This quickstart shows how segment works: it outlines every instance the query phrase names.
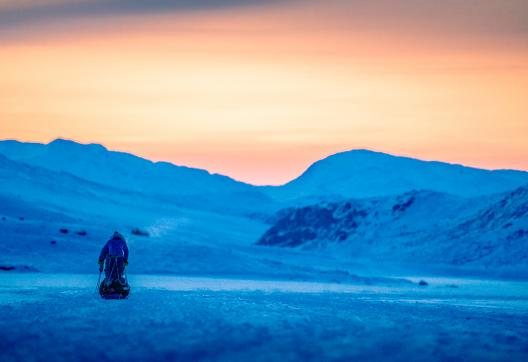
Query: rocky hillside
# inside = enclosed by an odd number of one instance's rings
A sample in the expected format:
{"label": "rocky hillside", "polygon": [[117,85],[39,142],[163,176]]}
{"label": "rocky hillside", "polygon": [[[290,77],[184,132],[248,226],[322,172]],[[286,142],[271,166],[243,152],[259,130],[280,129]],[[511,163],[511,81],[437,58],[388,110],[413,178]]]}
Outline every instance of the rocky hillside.
{"label": "rocky hillside", "polygon": [[283,210],[272,227],[257,241],[257,245],[287,247],[338,252],[353,258],[363,258],[396,262],[409,262],[465,265],[476,264],[487,266],[515,265],[528,266],[528,185],[510,192],[493,196],[466,199],[429,191],[415,191],[392,197],[325,203]]}

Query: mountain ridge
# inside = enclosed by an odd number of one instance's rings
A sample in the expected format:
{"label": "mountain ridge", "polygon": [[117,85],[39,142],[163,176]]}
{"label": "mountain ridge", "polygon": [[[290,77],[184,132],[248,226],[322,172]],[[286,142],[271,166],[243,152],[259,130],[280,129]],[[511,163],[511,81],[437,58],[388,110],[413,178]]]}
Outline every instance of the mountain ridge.
{"label": "mountain ridge", "polygon": [[83,148],[86,150],[95,150],[99,152],[107,152],[127,157],[131,156],[132,157],[153,165],[170,165],[179,168],[197,170],[213,176],[217,175],[228,178],[237,182],[244,183],[244,182],[236,180],[227,175],[213,173],[205,169],[191,166],[180,165],[167,161],[153,161],[149,159],[130,152],[112,150],[99,143],[81,143],[73,140],[62,138],[57,138],[47,143],[31,142],[25,142],[12,139],[0,140],[0,153],[6,153],[6,149],[3,145],[14,146],[12,145],[19,146],[27,145],[33,147],[38,147],[42,148],[46,146],[65,149],[67,147],[75,147],[79,149]]}
{"label": "mountain ridge", "polygon": [[291,200],[302,199],[306,197],[338,195],[343,198],[360,198],[377,197],[400,194],[411,190],[425,189],[469,197],[502,192],[516,188],[528,182],[528,172],[519,170],[489,170],[438,161],[425,161],[409,157],[397,156],[381,152],[360,149],[337,153],[315,162],[297,178],[281,186],[269,187],[266,190],[270,195]]}
{"label": "mountain ridge", "polygon": [[110,186],[144,193],[172,195],[200,195],[233,194],[252,195],[253,202],[289,204],[308,204],[323,200],[378,197],[401,194],[408,191],[424,189],[466,197],[494,194],[511,190],[528,182],[528,171],[501,169],[491,170],[438,161],[428,161],[365,149],[359,149],[340,152],[316,161],[294,180],[279,186],[257,186],[236,180],[228,176],[186,166],[181,166],[165,161],[155,162],[131,153],[110,150],[98,143],[81,144],[75,141],[59,138],[48,143],[29,143],[12,140],[0,141],[0,152],[10,159],[58,171],[63,171],[88,180]]}
{"label": "mountain ridge", "polygon": [[0,142],[0,153],[12,160],[57,171],[63,171],[82,178],[104,185],[146,193],[157,194],[172,194],[199,195],[221,192],[259,192],[250,185],[235,180],[227,176],[216,174],[212,174],[205,170],[172,164],[167,162],[156,162],[125,152],[110,151],[105,147],[99,144],[81,144],[71,140],[57,139],[47,144],[35,143],[26,143],[12,140]]}

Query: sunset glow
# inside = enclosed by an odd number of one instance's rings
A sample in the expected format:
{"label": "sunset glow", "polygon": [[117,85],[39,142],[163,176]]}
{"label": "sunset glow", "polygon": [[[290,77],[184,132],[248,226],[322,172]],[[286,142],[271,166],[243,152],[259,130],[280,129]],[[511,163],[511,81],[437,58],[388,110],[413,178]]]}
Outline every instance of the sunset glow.
{"label": "sunset glow", "polygon": [[[519,13],[528,11],[523,1],[491,1],[467,1],[477,8],[447,1],[436,9],[432,1],[393,1],[413,8],[416,16],[397,20],[389,11],[377,14],[367,6],[352,6],[354,1],[297,1],[257,2],[244,6],[235,3],[221,8],[171,9],[101,15],[95,12],[85,16],[35,19],[38,13],[19,25],[1,25],[12,2],[0,1],[0,139],[46,142],[58,137],[104,144],[107,148],[131,152],[151,159],[202,168],[256,184],[281,184],[295,177],[312,162],[331,153],[356,148],[365,148],[424,159],[434,159],[488,168],[528,168],[528,31]],[[35,2],[26,0],[19,5],[31,9]],[[493,37],[485,30],[494,25]],[[49,1],[51,7],[65,2]]]}

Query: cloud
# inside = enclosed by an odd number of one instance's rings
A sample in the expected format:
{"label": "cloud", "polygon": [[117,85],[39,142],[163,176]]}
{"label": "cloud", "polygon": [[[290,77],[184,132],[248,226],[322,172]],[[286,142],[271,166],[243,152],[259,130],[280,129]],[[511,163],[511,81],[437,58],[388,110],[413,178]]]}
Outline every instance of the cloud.
{"label": "cloud", "polygon": [[459,37],[476,37],[493,41],[518,41],[528,44],[528,0],[354,0],[112,0],[0,0],[0,30],[8,30],[38,32],[40,24],[59,24],[63,21],[74,21],[79,18],[96,19],[130,15],[143,16],[184,12],[209,11],[247,7],[280,7],[279,11],[286,10],[293,10],[293,16],[285,20],[289,22],[299,22],[301,17],[309,13],[315,25],[329,29],[339,29],[352,32],[373,31],[380,33],[399,35],[424,36],[432,35],[452,41]]}
{"label": "cloud", "polygon": [[15,2],[8,0],[0,0],[0,28],[22,28],[26,25],[36,22],[54,22],[72,18],[87,17],[104,17],[124,15],[145,15],[170,12],[217,10],[241,7],[270,5],[285,1],[275,0],[146,0],[27,0],[23,0]]}
{"label": "cloud", "polygon": [[360,0],[331,0],[335,6],[334,10],[346,15],[342,24],[346,22],[349,27],[365,24],[378,27],[379,31],[408,30],[418,32],[423,31],[450,34],[485,36],[507,36],[528,38],[528,1],[524,0],[387,0],[364,1]]}

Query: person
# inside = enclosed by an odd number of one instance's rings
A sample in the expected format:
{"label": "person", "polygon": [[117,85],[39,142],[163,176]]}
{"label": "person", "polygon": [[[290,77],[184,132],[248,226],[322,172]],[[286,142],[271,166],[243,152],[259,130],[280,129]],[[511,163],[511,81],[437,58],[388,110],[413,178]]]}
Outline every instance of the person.
{"label": "person", "polygon": [[119,232],[115,231],[111,239],[106,242],[100,253],[98,261],[99,267],[99,271],[102,272],[104,264],[105,278],[105,282],[110,283],[118,278],[120,282],[124,283],[123,275],[125,266],[128,265],[129,250],[125,238]]}

